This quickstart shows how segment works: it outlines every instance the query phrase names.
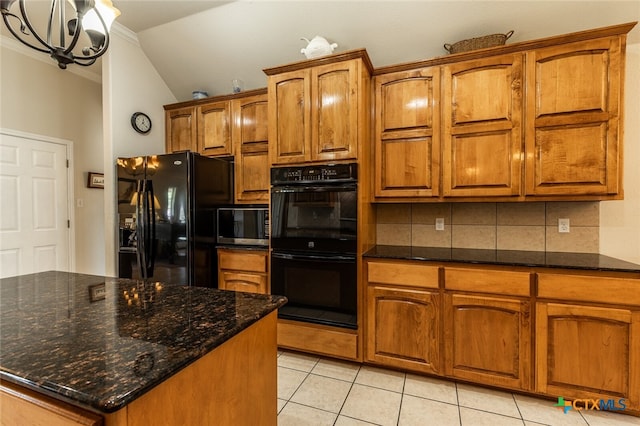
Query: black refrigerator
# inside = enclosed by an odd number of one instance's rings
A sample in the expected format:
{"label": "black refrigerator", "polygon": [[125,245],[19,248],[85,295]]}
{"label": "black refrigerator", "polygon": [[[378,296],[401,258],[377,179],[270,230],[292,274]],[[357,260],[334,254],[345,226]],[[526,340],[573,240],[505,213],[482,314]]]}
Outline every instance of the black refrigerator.
{"label": "black refrigerator", "polygon": [[120,278],[148,279],[167,283],[211,287],[217,287],[216,224],[216,211],[219,206],[233,204],[233,164],[230,158],[209,158],[190,152],[182,152],[142,157],[118,158],[117,166],[119,246],[118,261],[118,274]]}

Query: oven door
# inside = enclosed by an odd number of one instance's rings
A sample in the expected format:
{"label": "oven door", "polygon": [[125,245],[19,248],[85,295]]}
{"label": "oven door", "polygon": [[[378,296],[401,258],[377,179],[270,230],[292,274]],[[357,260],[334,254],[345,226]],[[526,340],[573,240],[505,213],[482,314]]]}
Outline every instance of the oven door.
{"label": "oven door", "polygon": [[325,185],[318,184],[313,186],[276,186],[272,187],[271,204],[271,247],[276,250],[290,250],[355,254],[357,237],[357,184]]}
{"label": "oven door", "polygon": [[355,256],[326,256],[313,254],[285,253],[273,251],[271,255],[271,293],[288,297],[288,303],[279,309],[278,318],[357,329],[357,265]]}

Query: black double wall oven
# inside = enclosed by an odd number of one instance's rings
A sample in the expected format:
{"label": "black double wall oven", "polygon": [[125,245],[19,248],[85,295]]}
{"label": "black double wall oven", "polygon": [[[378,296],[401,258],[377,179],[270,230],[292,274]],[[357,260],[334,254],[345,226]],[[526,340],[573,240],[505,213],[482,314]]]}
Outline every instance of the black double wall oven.
{"label": "black double wall oven", "polygon": [[315,166],[281,167],[271,169],[272,194],[271,199],[271,293],[287,296],[289,302],[279,310],[279,318],[357,329],[357,163]]}

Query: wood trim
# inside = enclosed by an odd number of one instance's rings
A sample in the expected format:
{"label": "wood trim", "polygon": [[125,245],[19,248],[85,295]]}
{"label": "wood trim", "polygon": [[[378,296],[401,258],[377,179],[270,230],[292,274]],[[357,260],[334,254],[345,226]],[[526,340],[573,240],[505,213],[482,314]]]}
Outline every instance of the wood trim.
{"label": "wood trim", "polygon": [[15,384],[5,381],[0,381],[0,407],[6,408],[0,412],[2,426],[20,426],[30,424],[57,426],[81,425],[86,426],[100,426],[104,424],[102,416],[97,414],[49,397]]}
{"label": "wood trim", "polygon": [[399,285],[411,287],[426,288],[439,288],[439,266],[426,265],[413,263],[401,263],[397,261],[389,262],[367,261],[367,278],[369,283]]}
{"label": "wood trim", "polygon": [[527,41],[509,44],[501,46],[482,49],[429,59],[421,61],[411,62],[377,68],[373,71],[373,75],[377,75],[426,67],[435,66],[464,61],[484,58],[495,55],[520,52],[528,50],[593,39],[610,36],[623,35],[627,33],[633,29],[637,22],[630,22],[628,23],[594,29],[572,33]]}
{"label": "wood trim", "polygon": [[253,90],[244,91],[239,93],[215,96],[205,98],[196,100],[192,100],[180,102],[169,104],[163,106],[165,111],[174,109],[178,108],[205,105],[210,103],[215,102],[238,99],[250,96],[261,95],[267,94],[267,87]]}
{"label": "wood trim", "polygon": [[361,48],[313,59],[300,61],[265,69],[262,70],[266,75],[270,76],[286,72],[299,70],[344,61],[355,59],[362,59],[365,66],[371,74],[374,68],[366,50],[367,49]]}
{"label": "wood trim", "polygon": [[640,306],[640,280],[631,278],[621,278],[597,276],[544,273],[537,273],[538,287],[538,297],[560,299],[568,301],[578,301],[611,304],[615,305]]}
{"label": "wood trim", "polygon": [[339,358],[362,362],[362,355],[358,345],[358,333],[354,330],[342,329],[314,324],[283,320],[278,320],[278,346],[284,348],[331,356]]}
{"label": "wood trim", "polygon": [[492,269],[450,268],[444,267],[444,273],[445,277],[444,282],[445,289],[450,290],[466,291],[484,293],[490,293],[503,295],[528,297],[530,294],[530,272],[524,272],[502,271]]}

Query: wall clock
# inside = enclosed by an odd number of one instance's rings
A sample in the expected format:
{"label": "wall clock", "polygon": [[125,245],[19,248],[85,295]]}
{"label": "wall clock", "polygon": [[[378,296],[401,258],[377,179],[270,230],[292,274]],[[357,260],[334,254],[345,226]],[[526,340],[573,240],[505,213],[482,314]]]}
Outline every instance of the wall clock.
{"label": "wall clock", "polygon": [[131,117],[131,124],[135,131],[142,134],[146,134],[150,132],[152,125],[151,119],[145,113],[139,112],[135,112]]}

